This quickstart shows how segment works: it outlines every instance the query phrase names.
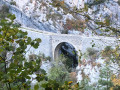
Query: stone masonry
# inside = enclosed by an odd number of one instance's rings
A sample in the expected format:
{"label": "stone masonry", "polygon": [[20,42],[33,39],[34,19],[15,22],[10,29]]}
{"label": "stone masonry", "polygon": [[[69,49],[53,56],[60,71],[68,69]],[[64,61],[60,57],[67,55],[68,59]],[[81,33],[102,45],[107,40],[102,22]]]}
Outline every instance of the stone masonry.
{"label": "stone masonry", "polygon": [[31,52],[35,54],[43,53],[46,55],[44,56],[49,56],[54,60],[55,57],[57,57],[59,48],[60,48],[60,44],[64,42],[66,42],[74,46],[74,47],[78,53],[78,55],[80,54],[79,51],[82,51],[80,52],[85,53],[87,48],[92,47],[94,45],[94,47],[92,48],[94,48],[100,51],[101,50],[102,50],[107,46],[109,46],[116,47],[114,46],[118,44],[116,39],[112,37],[95,36],[89,36],[91,37],[79,35],[62,34],[58,34],[45,31],[38,30],[30,28],[23,27],[25,28],[19,28],[23,30],[23,31],[27,31],[28,32],[28,36],[32,38],[32,39],[39,38],[43,41],[41,42],[39,47],[38,48],[38,49],[31,48],[29,52],[26,54],[29,54]]}

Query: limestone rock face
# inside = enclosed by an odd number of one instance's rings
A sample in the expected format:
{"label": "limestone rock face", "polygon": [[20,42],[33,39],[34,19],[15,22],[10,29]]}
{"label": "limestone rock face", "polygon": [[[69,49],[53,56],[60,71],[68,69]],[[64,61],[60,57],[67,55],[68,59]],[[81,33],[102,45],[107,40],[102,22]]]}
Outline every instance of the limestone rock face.
{"label": "limestone rock face", "polygon": [[[94,2],[97,0],[12,0],[1,0],[1,2],[11,3],[12,1],[16,2],[16,5],[11,5],[10,10],[11,13],[15,14],[17,18],[16,20],[24,26],[35,28],[42,30],[45,30],[50,32],[59,33],[63,33],[64,29],[65,31],[64,25],[66,24],[66,20],[69,19],[76,20],[80,19],[85,20],[85,18],[80,14],[76,14],[77,11],[74,10],[79,10],[87,6],[88,4],[88,11],[82,13],[85,13],[89,15],[93,20],[96,20],[104,22],[106,18],[110,19],[111,26],[117,28],[119,28],[120,26],[120,6],[118,2],[118,0],[101,0],[101,2]],[[89,21],[86,25],[86,28],[84,29],[85,33],[90,34],[91,36],[91,31],[95,30],[98,33],[96,34],[101,34],[101,30],[97,29],[97,31],[96,28],[97,26],[93,21]],[[71,31],[72,29],[73,34],[75,34],[77,29],[72,28]],[[58,9],[56,5],[58,5],[61,4]],[[68,10],[70,10],[75,13],[70,13],[70,11]],[[56,2],[57,4],[53,3]],[[77,32],[81,33],[80,31]],[[65,7],[67,8],[64,8]]]}

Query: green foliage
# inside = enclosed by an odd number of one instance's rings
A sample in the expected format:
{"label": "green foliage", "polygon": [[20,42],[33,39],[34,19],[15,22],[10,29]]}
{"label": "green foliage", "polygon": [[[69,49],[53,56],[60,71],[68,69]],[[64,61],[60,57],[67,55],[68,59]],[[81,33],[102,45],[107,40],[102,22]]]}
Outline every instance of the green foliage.
{"label": "green foliage", "polygon": [[15,5],[16,7],[16,2],[12,0],[10,3],[11,5]]}
{"label": "green foliage", "polygon": [[53,68],[52,66],[51,69],[49,71],[48,79],[53,80],[55,80],[62,85],[63,83],[64,85],[64,82],[69,80],[69,74],[65,67],[62,63],[57,62],[53,64]]}
{"label": "green foliage", "polygon": [[98,51],[93,48],[87,48],[87,53],[90,59],[92,60],[96,60],[98,57],[98,53],[97,55]]}
{"label": "green foliage", "polygon": [[59,59],[60,62],[62,62],[62,65],[63,63],[68,72],[70,72],[74,69],[73,64],[74,63],[72,59],[72,58],[67,57],[69,56],[61,55]]}
{"label": "green foliage", "polygon": [[47,56],[46,59],[47,60],[51,61],[51,57],[49,56]]}
{"label": "green foliage", "polygon": [[[13,24],[15,17],[15,15],[13,15],[9,14],[7,18],[10,18],[8,19],[1,19],[0,24],[1,28],[0,29],[0,82],[3,86],[3,89],[7,88],[7,90],[28,89],[30,89],[31,85],[29,84],[31,83],[30,79],[32,78],[29,76],[38,71],[41,73],[39,74],[38,72],[36,79],[36,80],[40,81],[44,79],[44,74],[42,74],[43,72],[41,71],[44,71],[40,69],[40,64],[41,60],[40,59],[36,59],[36,61],[30,61],[30,62],[25,59],[26,51],[27,46],[30,45],[31,47],[38,48],[39,44],[41,41],[41,39],[37,38],[34,40],[27,36],[27,32],[23,32],[23,31],[18,29],[18,27],[14,27]],[[9,53],[9,57],[8,55]]]}
{"label": "green foliage", "polygon": [[57,9],[61,8],[59,7],[66,8],[64,1],[65,0],[59,1],[61,0],[52,0],[52,3],[49,3],[53,6],[58,8]]}
{"label": "green foliage", "polygon": [[88,2],[88,4],[90,7],[94,5],[98,5],[103,3],[107,0],[95,0],[91,3]]}
{"label": "green foliage", "polygon": [[34,87],[34,90],[38,90],[39,89],[39,85],[37,83]]}
{"label": "green foliage", "polygon": [[59,83],[55,80],[49,80],[48,82],[41,85],[41,87],[45,88],[45,90],[58,90],[59,86],[60,87]]}
{"label": "green foliage", "polygon": [[110,17],[106,17],[104,23],[105,21],[105,25],[108,26],[111,24],[110,19]]}
{"label": "green foliage", "polygon": [[120,51],[119,47],[120,49],[119,45],[117,46],[113,49],[112,47],[111,49],[111,46],[104,47],[106,48],[101,52],[103,58],[106,59],[108,60],[106,61],[112,61],[114,64],[116,62],[120,67]]}
{"label": "green foliage", "polygon": [[80,86],[79,84],[80,89],[78,90],[95,90],[95,87],[91,85],[87,84],[89,83],[89,79],[88,78],[84,78],[84,79],[80,81]]}
{"label": "green foliage", "polygon": [[112,53],[113,48],[112,50],[111,46],[106,46],[104,50],[102,52],[102,56],[105,57],[111,57]]}
{"label": "green foliage", "polygon": [[88,11],[88,6],[89,5],[85,4],[83,9],[86,11]]}
{"label": "green foliage", "polygon": [[65,81],[64,84],[60,85],[56,80],[48,80],[48,82],[44,84],[40,85],[46,90],[79,90],[79,84],[78,83],[74,85],[70,84],[73,82],[69,81],[71,82]]}
{"label": "green foliage", "polygon": [[9,11],[9,10],[8,6],[4,5],[3,5],[0,11],[0,18],[4,18],[8,15]]}
{"label": "green foliage", "polygon": [[68,34],[68,30],[63,30],[62,29],[61,34]]}
{"label": "green foliage", "polygon": [[36,57],[41,59],[42,61],[46,61],[47,60],[51,61],[51,57],[49,56],[45,56],[45,54],[43,53],[39,53],[39,55],[31,54],[29,55],[32,55],[33,59],[35,57],[36,59]]}
{"label": "green foliage", "polygon": [[96,52],[96,50],[92,48],[87,48],[88,55],[90,56],[95,54]]}
{"label": "green foliage", "polygon": [[106,65],[106,66],[100,70],[100,77],[99,75],[100,78],[98,82],[99,83],[98,87],[103,90],[109,90],[111,86],[112,88],[113,84],[111,80],[112,74],[112,72],[107,64]]}

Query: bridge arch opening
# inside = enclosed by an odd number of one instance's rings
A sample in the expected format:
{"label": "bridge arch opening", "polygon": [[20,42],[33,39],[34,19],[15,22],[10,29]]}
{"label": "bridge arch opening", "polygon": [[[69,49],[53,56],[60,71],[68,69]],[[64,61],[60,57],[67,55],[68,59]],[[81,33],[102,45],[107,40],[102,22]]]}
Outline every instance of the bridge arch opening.
{"label": "bridge arch opening", "polygon": [[54,54],[54,58],[55,60],[59,60],[62,61],[62,62],[66,67],[69,71],[70,72],[75,69],[78,65],[78,58],[77,51],[76,51],[74,46],[71,44],[66,42],[62,42],[58,44],[55,49]]}

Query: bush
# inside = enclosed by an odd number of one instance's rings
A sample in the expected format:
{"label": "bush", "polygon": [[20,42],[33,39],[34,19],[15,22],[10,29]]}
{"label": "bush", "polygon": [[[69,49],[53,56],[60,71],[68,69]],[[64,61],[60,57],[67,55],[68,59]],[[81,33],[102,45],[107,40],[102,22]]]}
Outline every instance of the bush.
{"label": "bush", "polygon": [[120,0],[118,0],[118,4],[120,5]]}
{"label": "bush", "polygon": [[36,55],[36,57],[41,59],[42,61],[46,61],[47,60],[51,61],[51,57],[49,56],[46,57],[44,53],[39,53],[39,55]]}
{"label": "bush", "polygon": [[63,30],[62,29],[61,34],[68,34],[68,30]]}
{"label": "bush", "polygon": [[37,59],[37,55],[36,54],[32,54],[30,55],[29,56],[29,61],[33,61]]}
{"label": "bush", "polygon": [[106,46],[102,52],[102,57],[105,57],[103,58],[107,57],[111,57],[111,56],[113,52],[112,50],[114,50],[110,47],[112,46]]}
{"label": "bush", "polygon": [[91,56],[95,54],[96,54],[96,50],[92,48],[87,48],[88,55]]}
{"label": "bush", "polygon": [[64,65],[60,63],[54,63],[53,66],[49,71],[48,79],[53,80],[55,80],[62,85],[63,83],[64,85],[64,82],[69,80],[69,74]]}
{"label": "bush", "polygon": [[10,3],[11,5],[15,5],[16,7],[16,2],[15,1],[11,1]]}
{"label": "bush", "polygon": [[83,32],[84,32],[84,28],[86,27],[85,22],[84,20],[77,20],[71,19],[73,20],[67,19],[66,20],[66,24],[63,25],[65,26],[63,26],[65,30],[74,30],[72,29],[77,30]]}
{"label": "bush", "polygon": [[0,18],[2,18],[2,19],[6,17],[8,15],[9,11],[9,10],[8,6],[4,5],[3,5],[1,10],[0,11]]}
{"label": "bush", "polygon": [[47,20],[51,19],[55,21],[58,20],[60,20],[64,17],[62,15],[57,13],[52,13],[54,14],[47,14],[46,17]]}
{"label": "bush", "polygon": [[107,0],[95,0],[91,3],[87,3],[89,6],[98,5],[103,3]]}
{"label": "bush", "polygon": [[87,54],[89,55],[90,59],[94,60],[98,58],[97,52],[99,52],[93,48],[87,48]]}
{"label": "bush", "polygon": [[73,69],[73,72],[76,67],[76,65],[74,65],[74,63],[73,59],[68,56],[62,55],[61,55],[58,61],[60,61],[63,65],[64,63],[64,65],[68,72],[71,72]]}
{"label": "bush", "polygon": [[48,56],[44,59],[51,61],[51,57],[49,56]]}
{"label": "bush", "polygon": [[51,4],[55,7],[60,7],[64,8],[65,6],[64,0],[62,1],[56,0],[52,0],[52,3]]}

